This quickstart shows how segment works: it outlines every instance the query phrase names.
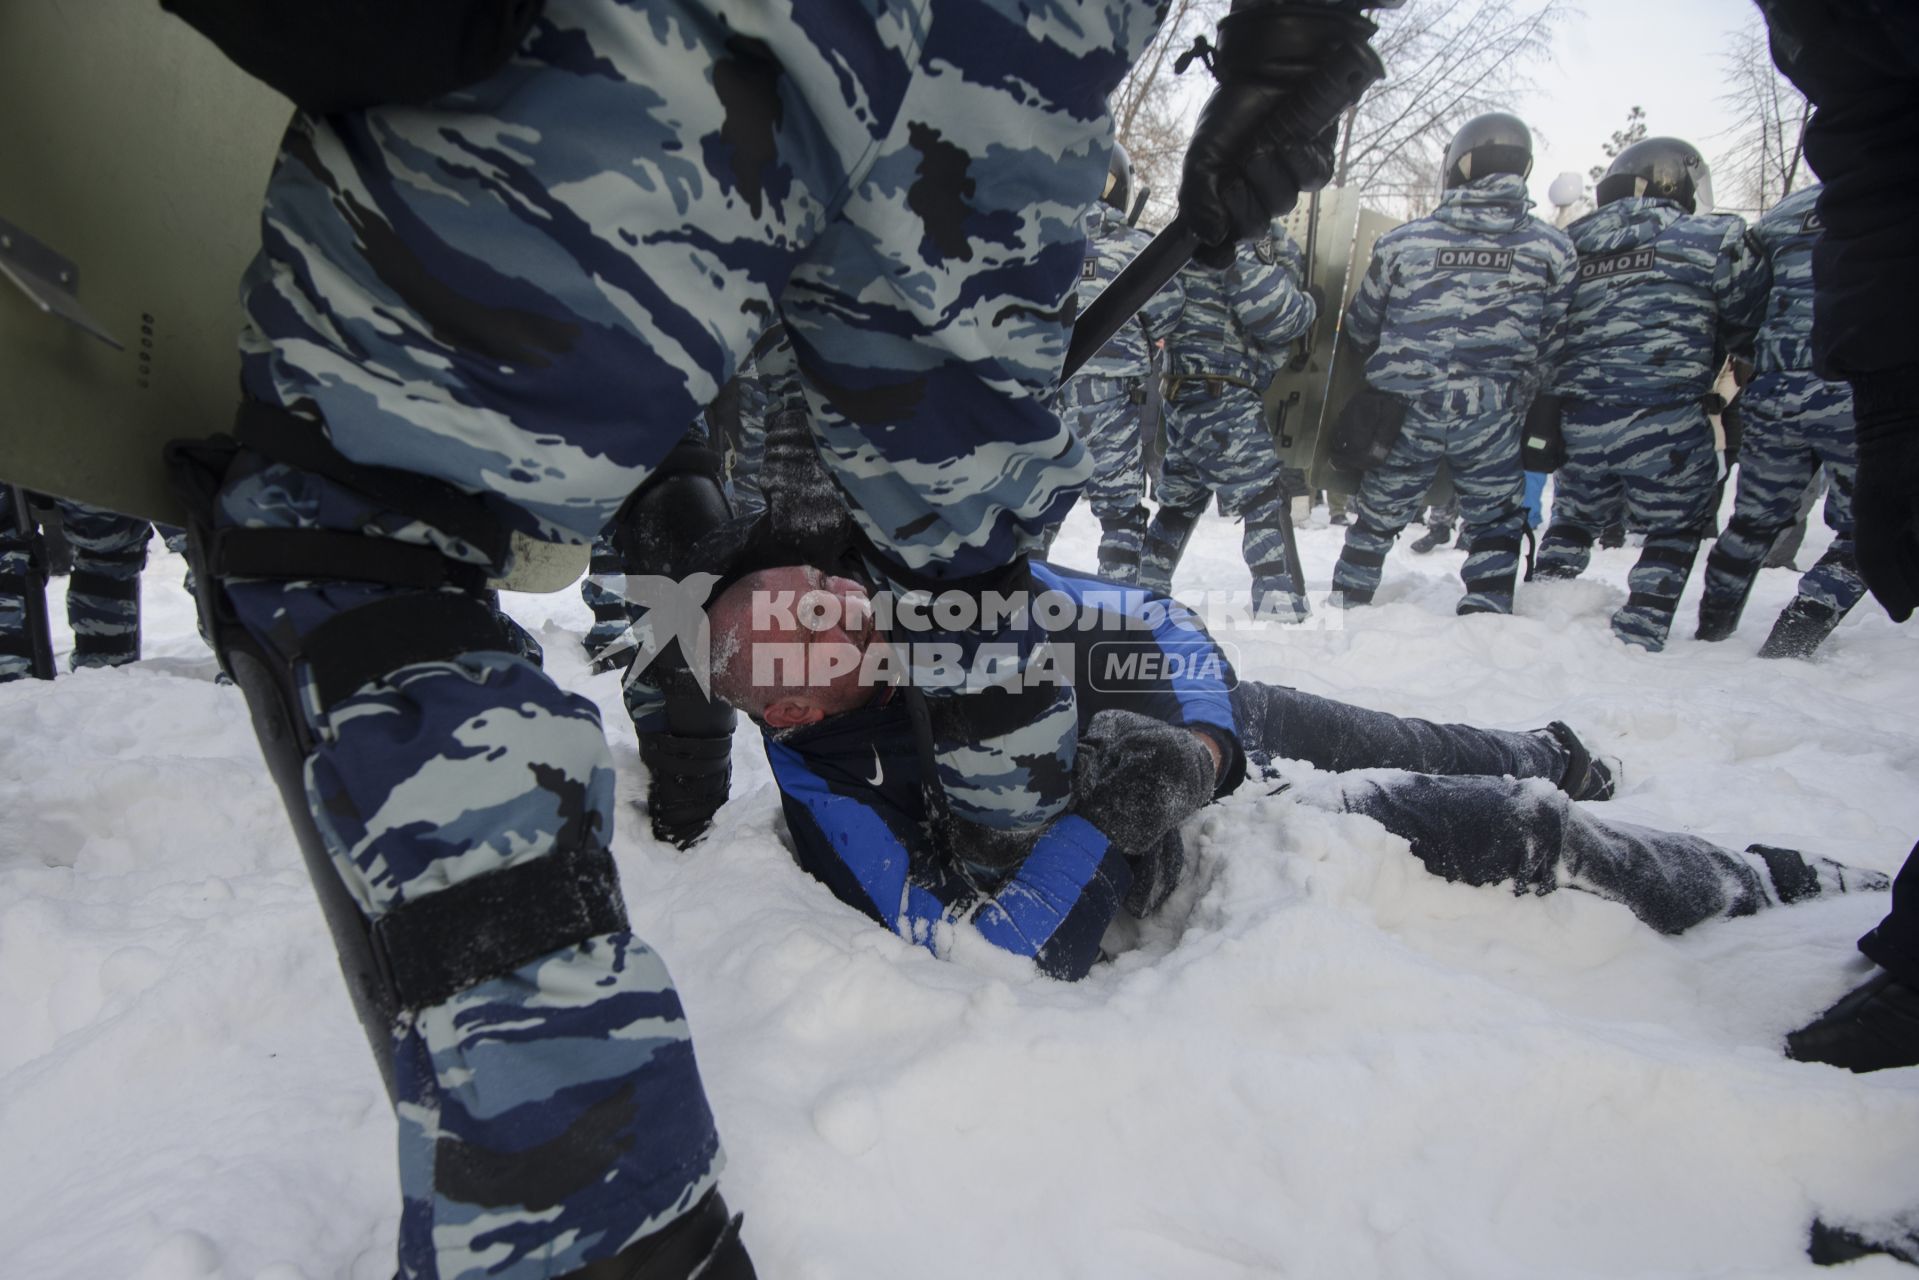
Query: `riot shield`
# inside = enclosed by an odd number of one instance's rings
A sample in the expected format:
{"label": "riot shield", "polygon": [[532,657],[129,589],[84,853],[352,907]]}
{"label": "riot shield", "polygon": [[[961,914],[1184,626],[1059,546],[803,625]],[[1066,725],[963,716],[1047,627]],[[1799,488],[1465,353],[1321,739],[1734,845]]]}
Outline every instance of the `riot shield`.
{"label": "riot shield", "polygon": [[[159,450],[166,439],[210,435],[228,428],[239,396],[240,279],[259,244],[261,198],[292,109],[287,101],[243,73],[199,34],[149,0],[7,0],[0,4],[0,115],[11,127],[0,157],[0,383],[9,397],[0,419],[0,477],[28,488],[169,524],[183,524],[183,509],[169,486]],[[589,550],[516,539],[511,588],[556,591],[584,573]]]}

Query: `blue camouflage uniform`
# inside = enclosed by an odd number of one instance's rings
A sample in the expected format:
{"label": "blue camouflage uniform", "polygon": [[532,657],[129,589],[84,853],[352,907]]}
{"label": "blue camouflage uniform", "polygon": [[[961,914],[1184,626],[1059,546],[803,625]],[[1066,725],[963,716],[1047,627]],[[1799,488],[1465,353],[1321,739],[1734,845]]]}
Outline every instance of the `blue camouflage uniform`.
{"label": "blue camouflage uniform", "polygon": [[[1061,413],[1093,456],[1094,474],[1087,487],[1087,498],[1103,530],[1097,555],[1101,574],[1125,583],[1137,580],[1148,512],[1143,500],[1146,479],[1142,427],[1154,366],[1154,343],[1166,335],[1185,303],[1177,276],[1152,296],[1131,323],[1125,324],[1060,391]],[[1152,238],[1145,232],[1129,225],[1119,211],[1101,200],[1088,210],[1085,221],[1087,242],[1077,292],[1078,309],[1082,314]]]}
{"label": "blue camouflage uniform", "polygon": [[1751,236],[1770,263],[1771,286],[1754,349],[1754,375],[1738,398],[1745,429],[1739,451],[1739,479],[1733,515],[1708,557],[1701,609],[1702,629],[1713,614],[1723,615],[1728,633],[1735,624],[1773,541],[1795,522],[1802,496],[1823,464],[1831,481],[1824,514],[1836,537],[1818,563],[1799,580],[1797,606],[1835,625],[1865,594],[1853,555],[1851,510],[1856,466],[1851,386],[1823,379],[1812,369],[1813,253],[1823,229],[1815,206],[1822,187],[1814,185],[1790,194],[1756,223]]}
{"label": "blue camouflage uniform", "polygon": [[[888,574],[901,583],[1021,589],[1009,566],[1066,512],[1091,467],[1050,406],[1067,340],[1065,302],[1082,260],[1079,217],[1107,176],[1108,95],[1156,28],[1153,0],[938,0],[881,10],[860,0],[721,5],[699,0],[550,0],[512,60],[493,77],[430,104],[294,118],[266,194],[262,251],[244,282],[243,384],[250,398],[292,411],[353,464],[441,482],[514,532],[588,543],[659,464],[774,319],[791,335],[819,448]],[[595,934],[403,1014],[389,1029],[400,1132],[400,1272],[410,1277],[548,1277],[608,1256],[683,1216],[717,1178],[722,1157],[678,998],[661,958],[625,928]],[[614,769],[595,708],[509,652],[485,649],[403,665],[350,691],[302,691],[305,802],[341,883],[376,930],[395,912],[486,877],[603,853],[613,834]],[[1001,685],[934,712],[936,743],[953,813],[987,828],[1029,831],[1066,804],[1077,723],[1070,688],[1021,694],[1019,664],[1000,663]],[[323,473],[260,440],[229,467],[214,512],[221,531],[331,530],[497,569],[501,559],[351,479]],[[307,576],[220,579],[227,606],[297,685],[315,629],[422,589]],[[1003,641],[1027,656],[1041,638],[1036,624],[955,642]]]}
{"label": "blue camouflage uniform", "polygon": [[[147,521],[64,499],[55,499],[72,552],[72,565],[67,583],[67,614],[74,641],[69,661],[71,669],[117,666],[137,661],[141,655],[140,586],[152,529]],[[24,677],[29,671],[26,611],[21,589],[33,589],[28,574],[28,549],[14,537],[13,488],[0,484],[0,682]]]}
{"label": "blue camouflage uniform", "polygon": [[776,326],[761,342],[749,370],[741,377],[737,434],[728,443],[727,487],[735,514],[746,515],[766,508],[761,481],[770,418],[780,413],[804,415],[807,411],[805,385],[792,344],[786,338],[783,327]]}
{"label": "blue camouflage uniform", "polygon": [[[1733,852],[1695,837],[1600,820],[1549,784],[1569,767],[1567,749],[1548,732],[1499,731],[1392,716],[1269,684],[1238,680],[1225,657],[1190,612],[1156,594],[1041,564],[1035,575],[1081,610],[1069,655],[1084,717],[1116,708],[1199,729],[1222,746],[1223,764],[1215,794],[1235,790],[1251,762],[1293,758],[1327,771],[1367,771],[1295,787],[1293,795],[1318,807],[1366,814],[1404,838],[1429,869],[1447,879],[1541,895],[1570,885],[1624,905],[1654,928],[1674,934],[1711,917],[1740,915],[1827,892],[1885,889],[1887,877],[1781,849]],[[909,941],[943,953],[958,928],[968,928],[1055,978],[1078,980],[1101,958],[1101,936],[1122,910],[1145,915],[1174,888],[1184,865],[1177,838],[1150,857],[1120,852],[1085,814],[1066,817],[1005,877],[993,882],[954,865],[928,837],[921,760],[904,694],[884,689],[873,704],[799,728],[765,730],[764,743],[799,865],[847,904]]]}
{"label": "blue camouflage uniform", "polygon": [[1386,459],[1366,471],[1353,505],[1356,515],[1333,575],[1336,597],[1345,604],[1370,602],[1392,541],[1416,514],[1443,458],[1450,469],[1463,522],[1460,545],[1470,549],[1461,571],[1466,590],[1458,611],[1510,613],[1526,521],[1520,426],[1539,382],[1539,370],[1562,338],[1576,276],[1576,256],[1567,235],[1528,213],[1532,205],[1522,177],[1495,173],[1447,190],[1434,213],[1392,229],[1376,243],[1371,264],[1344,317],[1341,339],[1367,352],[1366,383],[1405,403],[1402,435]]}
{"label": "blue camouflage uniform", "polygon": [[1745,344],[1757,327],[1769,277],[1766,259],[1749,244],[1742,220],[1729,215],[1689,214],[1673,201],[1629,196],[1610,202],[1568,227],[1580,256],[1580,277],[1563,352],[1555,367],[1553,390],[1563,398],[1567,461],[1556,474],[1552,521],[1540,544],[1536,576],[1573,578],[1587,566],[1593,542],[1624,498],[1630,520],[1647,528],[1645,546],[1629,577],[1629,600],[1612,616],[1612,629],[1623,641],[1655,651],[1662,649],[1704,531],[1715,516],[1719,459],[1704,403],[1728,351]]}
{"label": "blue camouflage uniform", "polygon": [[1235,261],[1219,272],[1191,263],[1178,274],[1186,302],[1166,341],[1165,456],[1157,492],[1160,505],[1145,540],[1139,584],[1155,591],[1170,591],[1172,576],[1198,519],[1215,494],[1223,516],[1244,519],[1243,554],[1252,575],[1252,599],[1262,614],[1284,620],[1302,617],[1308,612],[1302,584],[1291,580],[1285,552],[1291,490],[1266,421],[1261,396],[1294,340],[1311,329],[1317,317],[1316,302],[1302,290],[1303,258],[1297,246],[1277,227],[1268,239],[1240,244]]}

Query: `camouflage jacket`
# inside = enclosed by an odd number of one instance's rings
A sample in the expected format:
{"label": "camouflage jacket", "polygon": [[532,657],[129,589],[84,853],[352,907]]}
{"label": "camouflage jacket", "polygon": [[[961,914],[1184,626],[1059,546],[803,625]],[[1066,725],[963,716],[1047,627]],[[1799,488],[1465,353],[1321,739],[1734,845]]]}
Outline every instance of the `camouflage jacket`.
{"label": "camouflage jacket", "polygon": [[1609,203],[1568,227],[1580,255],[1580,275],[1565,343],[1555,371],[1553,389],[1570,398],[1642,406],[1671,404],[1708,394],[1728,350],[1743,346],[1758,327],[1769,279],[1766,257],[1748,240],[1743,221],[1733,215],[1687,214],[1673,202],[1629,196]]}
{"label": "camouflage jacket", "polygon": [[[1132,321],[1123,326],[1083,367],[1082,372],[1098,377],[1146,377],[1152,373],[1153,342],[1165,337],[1180,314],[1186,299],[1177,276],[1152,296]],[[1085,213],[1086,247],[1076,294],[1078,311],[1081,315],[1151,239],[1148,233],[1128,225],[1119,212],[1100,201]]]}
{"label": "camouflage jacket", "polygon": [[1816,184],[1789,195],[1753,225],[1752,237],[1769,263],[1771,282],[1755,346],[1755,371],[1809,370],[1813,367],[1812,336],[1814,307],[1813,250],[1824,229],[1815,207],[1821,186]]}
{"label": "camouflage jacket", "polygon": [[1342,338],[1367,351],[1366,381],[1377,389],[1405,396],[1468,390],[1487,406],[1527,400],[1562,336],[1576,278],[1577,257],[1567,235],[1528,213],[1532,205],[1521,177],[1499,173],[1448,190],[1434,213],[1397,227],[1378,239],[1370,266],[1345,315]]}
{"label": "camouflage jacket", "polygon": [[1270,380],[1294,339],[1311,329],[1317,317],[1316,303],[1302,291],[1303,259],[1298,247],[1278,227],[1268,239],[1240,244],[1235,262],[1218,272],[1191,263],[1177,276],[1185,295],[1185,307],[1167,340],[1168,374],[1185,378],[1218,378],[1260,388]]}

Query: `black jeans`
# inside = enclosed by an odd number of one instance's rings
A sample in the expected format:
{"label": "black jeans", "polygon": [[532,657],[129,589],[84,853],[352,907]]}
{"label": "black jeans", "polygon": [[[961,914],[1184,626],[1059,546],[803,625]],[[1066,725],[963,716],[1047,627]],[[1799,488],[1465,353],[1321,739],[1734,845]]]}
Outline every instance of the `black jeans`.
{"label": "black jeans", "polygon": [[1565,749],[1548,734],[1483,729],[1463,724],[1441,724],[1347,705],[1279,685],[1244,681],[1231,693],[1243,749],[1256,761],[1277,757],[1301,760],[1330,773],[1377,767],[1443,775],[1503,775],[1559,781],[1569,762]]}
{"label": "black jeans", "polygon": [[1884,920],[1860,940],[1859,947],[1868,957],[1906,983],[1919,986],[1919,844],[1915,846],[1893,883],[1892,909]]}
{"label": "black jeans", "polygon": [[[1510,883],[1515,893],[1543,894],[1561,888],[1579,889],[1622,904],[1655,930],[1675,934],[1709,918],[1738,916],[1825,893],[1886,888],[1887,877],[1785,849],[1758,848],[1736,853],[1697,837],[1600,819],[1558,790],[1527,779],[1559,780],[1567,764],[1566,752],[1551,735],[1438,724],[1349,706],[1280,686],[1246,682],[1232,694],[1248,756],[1297,758],[1325,771],[1397,770],[1313,781],[1293,792],[1304,803],[1369,816],[1405,840],[1430,871],[1450,881],[1479,885]],[[1918,851],[1903,873],[1895,914],[1876,933],[1903,926],[1908,945],[1916,941],[1909,927],[1919,911]],[[1888,931],[1888,954],[1898,944]]]}

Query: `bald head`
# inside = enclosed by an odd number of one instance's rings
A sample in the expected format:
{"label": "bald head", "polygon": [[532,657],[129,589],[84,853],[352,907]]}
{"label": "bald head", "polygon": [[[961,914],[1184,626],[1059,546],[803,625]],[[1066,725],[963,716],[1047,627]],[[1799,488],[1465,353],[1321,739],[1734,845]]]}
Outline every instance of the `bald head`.
{"label": "bald head", "polygon": [[885,643],[875,632],[867,589],[851,579],[831,577],[811,566],[785,566],[750,573],[723,592],[708,606],[712,648],[712,687],[715,697],[780,729],[808,724],[870,703],[879,689],[861,678],[868,648]]}

